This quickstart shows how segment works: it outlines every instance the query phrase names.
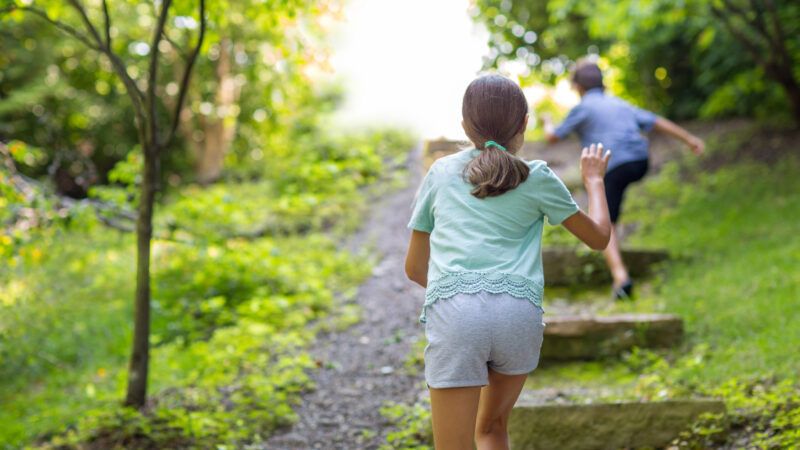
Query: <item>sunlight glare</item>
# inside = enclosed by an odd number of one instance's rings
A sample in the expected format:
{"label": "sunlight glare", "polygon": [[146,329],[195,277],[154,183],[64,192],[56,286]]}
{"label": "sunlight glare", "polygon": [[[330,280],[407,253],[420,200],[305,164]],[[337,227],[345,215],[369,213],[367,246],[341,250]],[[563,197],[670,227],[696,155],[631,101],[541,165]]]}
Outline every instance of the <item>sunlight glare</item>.
{"label": "sunlight glare", "polygon": [[441,137],[463,138],[460,108],[464,89],[481,69],[482,57],[489,52],[487,44],[488,34],[484,28],[473,23],[468,14],[469,0],[408,0],[400,2],[391,0],[352,0],[345,9],[345,19],[334,45],[332,64],[337,74],[345,83],[347,98],[336,122],[346,128],[379,124],[411,128],[425,138]]}

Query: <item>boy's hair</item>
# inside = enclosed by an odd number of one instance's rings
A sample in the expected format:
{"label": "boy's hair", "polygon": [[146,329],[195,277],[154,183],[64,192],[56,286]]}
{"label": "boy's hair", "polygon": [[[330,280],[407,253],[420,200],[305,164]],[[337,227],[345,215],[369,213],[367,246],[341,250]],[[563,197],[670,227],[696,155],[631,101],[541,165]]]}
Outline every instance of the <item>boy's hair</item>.
{"label": "boy's hair", "polygon": [[[481,152],[478,156],[468,163],[464,170],[464,177],[475,186],[471,193],[478,198],[497,196],[515,188],[527,179],[530,171],[528,164],[513,155],[524,144],[521,136],[528,111],[528,104],[520,87],[508,78],[493,74],[479,77],[468,86],[463,98],[462,108],[463,124],[468,137]],[[493,146],[486,147],[487,141],[495,141],[508,150],[503,150]]]}
{"label": "boy's hair", "polygon": [[572,73],[572,82],[576,84],[586,91],[595,88],[604,88],[602,71],[595,62],[585,59],[577,61]]}

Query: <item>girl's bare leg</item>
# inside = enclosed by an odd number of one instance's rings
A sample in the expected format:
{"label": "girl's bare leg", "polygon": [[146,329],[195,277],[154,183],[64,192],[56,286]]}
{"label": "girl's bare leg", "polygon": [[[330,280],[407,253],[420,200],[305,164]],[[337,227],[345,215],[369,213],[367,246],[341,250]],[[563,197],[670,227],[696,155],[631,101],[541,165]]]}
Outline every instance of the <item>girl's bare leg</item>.
{"label": "girl's bare leg", "polygon": [[468,450],[473,448],[473,436],[481,391],[481,387],[466,387],[464,388],[446,388],[440,389],[430,388],[434,441],[435,450]]}
{"label": "girl's bare leg", "polygon": [[629,280],[629,275],[626,267],[624,264],[621,254],[616,224],[612,228],[609,243],[607,247],[603,252],[604,256],[613,278],[613,285],[616,289]]}
{"label": "girl's bare leg", "polygon": [[481,389],[477,421],[475,429],[475,440],[478,450],[509,450],[507,427],[511,411],[523,387],[528,374],[516,375],[505,375],[489,370],[489,385]]}

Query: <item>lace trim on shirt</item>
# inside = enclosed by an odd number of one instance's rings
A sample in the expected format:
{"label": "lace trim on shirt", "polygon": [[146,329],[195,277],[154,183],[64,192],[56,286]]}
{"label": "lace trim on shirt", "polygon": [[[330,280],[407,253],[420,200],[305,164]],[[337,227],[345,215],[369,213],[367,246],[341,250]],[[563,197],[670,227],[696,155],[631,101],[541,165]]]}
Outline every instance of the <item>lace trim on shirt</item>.
{"label": "lace trim on shirt", "polygon": [[489,273],[475,272],[456,272],[444,274],[440,277],[428,283],[425,302],[419,322],[425,323],[427,308],[439,300],[449,298],[459,293],[468,294],[473,294],[483,291],[495,294],[505,293],[515,297],[529,300],[537,306],[541,306],[541,300],[543,287],[534,281],[518,275],[493,272]]}

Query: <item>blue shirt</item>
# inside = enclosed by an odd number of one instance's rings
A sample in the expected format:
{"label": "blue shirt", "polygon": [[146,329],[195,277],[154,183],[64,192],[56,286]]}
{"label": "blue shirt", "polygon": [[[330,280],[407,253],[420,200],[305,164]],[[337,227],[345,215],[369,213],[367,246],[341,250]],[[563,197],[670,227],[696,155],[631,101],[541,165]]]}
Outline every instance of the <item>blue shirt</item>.
{"label": "blue shirt", "polygon": [[418,193],[408,228],[430,233],[430,254],[425,304],[420,321],[425,322],[425,309],[438,300],[460,293],[472,294],[477,292],[504,293],[541,305],[544,282],[541,252],[541,240],[545,216],[552,225],[558,224],[579,210],[566,186],[548,167],[544,161],[528,161],[530,169],[529,177],[516,188],[497,196],[480,199],[470,194],[474,186],[463,177],[465,165],[480,153],[477,149],[469,149],[438,159],[429,170]]}
{"label": "blue shirt", "polygon": [[562,140],[574,131],[579,135],[583,146],[588,146],[593,143],[602,143],[604,147],[613,151],[609,163],[608,170],[628,162],[648,159],[648,140],[641,134],[652,129],[657,118],[652,112],[637,108],[616,97],[605,95],[601,88],[595,88],[586,92],[582,98],[580,103],[571,110],[562,124],[555,129],[554,134]]}

